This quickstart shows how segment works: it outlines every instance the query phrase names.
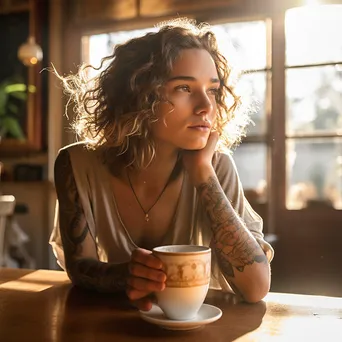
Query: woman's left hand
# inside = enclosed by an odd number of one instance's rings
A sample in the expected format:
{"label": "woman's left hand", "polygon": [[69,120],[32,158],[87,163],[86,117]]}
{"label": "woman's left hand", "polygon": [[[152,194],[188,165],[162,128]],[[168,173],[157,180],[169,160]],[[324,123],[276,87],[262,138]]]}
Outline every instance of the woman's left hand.
{"label": "woman's left hand", "polygon": [[199,185],[201,182],[206,181],[207,178],[215,172],[212,166],[212,161],[219,136],[217,132],[211,132],[206,145],[203,149],[199,150],[182,150],[182,156],[183,164],[190,177],[191,180],[195,186]]}

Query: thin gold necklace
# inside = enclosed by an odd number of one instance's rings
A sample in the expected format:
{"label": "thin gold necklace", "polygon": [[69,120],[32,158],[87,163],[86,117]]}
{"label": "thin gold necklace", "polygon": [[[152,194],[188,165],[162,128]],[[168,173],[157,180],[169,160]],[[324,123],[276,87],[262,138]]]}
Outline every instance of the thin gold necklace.
{"label": "thin gold necklace", "polygon": [[147,222],[150,220],[149,215],[150,212],[157,203],[165,191],[167,187],[171,181],[173,177],[174,172],[176,168],[177,162],[171,173],[164,187],[159,195],[156,200],[150,208],[146,211],[145,210],[139,200],[138,196],[137,196],[131,181],[128,170],[127,168],[127,176],[129,183],[129,184],[137,202],[144,213],[145,215],[145,221]]}

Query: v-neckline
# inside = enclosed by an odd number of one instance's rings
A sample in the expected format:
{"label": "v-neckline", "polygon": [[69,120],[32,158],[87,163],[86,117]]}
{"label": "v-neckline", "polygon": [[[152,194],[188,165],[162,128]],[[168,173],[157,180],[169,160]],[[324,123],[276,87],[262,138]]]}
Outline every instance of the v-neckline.
{"label": "v-neckline", "polygon": [[[114,191],[112,184],[112,180],[111,177],[114,177],[110,173],[108,166],[104,163],[103,166],[109,186],[108,188],[111,193],[111,198],[118,220],[121,225],[128,240],[135,249],[141,247],[137,245],[132,238],[121,217],[118,207]],[[180,209],[180,204],[185,187],[187,174],[184,170],[182,171],[183,177],[182,182],[180,190],[178,197],[175,211],[170,225],[162,239],[164,240],[167,235],[171,233],[175,229],[175,225]]]}

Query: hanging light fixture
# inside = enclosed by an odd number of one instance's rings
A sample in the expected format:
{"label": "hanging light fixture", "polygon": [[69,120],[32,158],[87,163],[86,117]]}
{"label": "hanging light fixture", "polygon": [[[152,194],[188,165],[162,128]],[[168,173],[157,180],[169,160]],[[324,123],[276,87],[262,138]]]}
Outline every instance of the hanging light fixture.
{"label": "hanging light fixture", "polygon": [[30,67],[36,65],[40,61],[41,61],[43,57],[43,53],[41,47],[36,43],[35,38],[35,21],[36,9],[34,0],[30,0],[29,28],[29,36],[27,42],[23,43],[19,48],[18,53],[18,57],[21,62],[26,66]]}
{"label": "hanging light fixture", "polygon": [[18,53],[18,57],[22,62],[24,65],[28,66],[32,66],[36,65],[39,61],[41,61],[43,57],[43,53],[41,48],[35,41],[35,37],[31,35],[28,39],[28,41],[23,44],[19,47]]}

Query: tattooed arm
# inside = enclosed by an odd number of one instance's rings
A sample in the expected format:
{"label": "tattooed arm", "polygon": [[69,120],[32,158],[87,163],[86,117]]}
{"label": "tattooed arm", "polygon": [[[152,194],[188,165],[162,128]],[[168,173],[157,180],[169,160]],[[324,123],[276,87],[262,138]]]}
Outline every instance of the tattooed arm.
{"label": "tattooed arm", "polygon": [[98,259],[96,245],[94,240],[89,231],[89,227],[85,218],[73,173],[72,167],[68,151],[62,149],[55,162],[55,184],[59,203],[60,227],[60,231],[62,240],[67,272],[74,285],[102,292],[116,292],[126,289],[126,280],[128,272],[128,268],[127,264],[113,264],[100,262]]}
{"label": "tattooed arm", "polygon": [[216,176],[212,174],[199,184],[197,188],[203,207],[208,215],[213,233],[214,246],[215,250],[221,270],[234,289],[247,301],[252,302],[256,302],[260,300],[267,294],[270,284],[270,273],[268,261],[262,249],[258,243],[234,209],[224,193]]}
{"label": "tattooed arm", "polygon": [[248,302],[256,302],[262,299],[266,295],[269,290],[270,284],[270,270],[268,261],[264,252],[241,218],[239,216],[226,196],[216,175],[215,170],[211,167],[197,177],[196,186],[202,205],[208,216],[213,234],[214,247],[220,268],[234,290]]}
{"label": "tattooed arm", "polygon": [[[236,293],[241,295],[248,302],[256,302],[262,299],[266,295],[269,290],[270,284],[270,268],[269,263],[263,250],[236,211],[223,190],[212,163],[215,149],[219,136],[217,132],[211,132],[206,145],[203,149],[190,151],[183,151],[183,164],[189,175],[190,179],[197,190],[202,205],[207,215],[213,234],[213,251],[217,257],[220,269],[231,286]],[[235,172],[233,163],[228,163],[224,167],[222,176],[226,177],[227,188],[234,186],[230,172]]]}

